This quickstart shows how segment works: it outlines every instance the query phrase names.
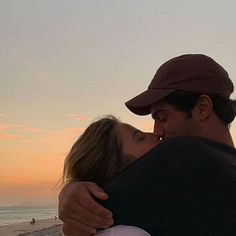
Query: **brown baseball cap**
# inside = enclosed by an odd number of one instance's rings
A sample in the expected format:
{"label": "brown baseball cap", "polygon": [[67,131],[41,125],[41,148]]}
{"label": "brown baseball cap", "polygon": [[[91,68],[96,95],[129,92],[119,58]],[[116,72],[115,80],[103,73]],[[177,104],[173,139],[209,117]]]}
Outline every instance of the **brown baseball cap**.
{"label": "brown baseball cap", "polygon": [[225,69],[211,58],[205,55],[201,54],[186,54],[171,59],[166,62],[158,69],[147,90],[130,100],[125,103],[129,110],[138,115],[147,115],[151,113],[151,105],[159,101],[172,93],[177,90],[182,90],[187,91],[198,92],[203,94],[214,95],[219,95],[225,98],[229,98],[234,89],[232,81],[230,79],[228,74]]}

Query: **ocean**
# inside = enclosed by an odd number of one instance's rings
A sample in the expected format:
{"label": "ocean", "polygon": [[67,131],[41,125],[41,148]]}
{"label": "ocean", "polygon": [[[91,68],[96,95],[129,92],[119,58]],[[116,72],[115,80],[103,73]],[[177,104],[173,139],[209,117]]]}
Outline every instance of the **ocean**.
{"label": "ocean", "polygon": [[58,215],[57,210],[57,206],[14,206],[10,207],[0,207],[0,226],[17,223],[26,222],[30,222],[34,216],[37,222],[37,220],[42,219],[54,218]]}

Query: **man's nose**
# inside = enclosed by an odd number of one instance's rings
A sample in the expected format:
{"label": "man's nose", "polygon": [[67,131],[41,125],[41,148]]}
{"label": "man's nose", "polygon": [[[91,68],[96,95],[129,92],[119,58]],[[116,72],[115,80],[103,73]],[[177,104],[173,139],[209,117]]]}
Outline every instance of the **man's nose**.
{"label": "man's nose", "polygon": [[154,134],[155,136],[158,140],[162,140],[165,134],[165,130],[162,124],[159,123],[155,121],[154,128]]}

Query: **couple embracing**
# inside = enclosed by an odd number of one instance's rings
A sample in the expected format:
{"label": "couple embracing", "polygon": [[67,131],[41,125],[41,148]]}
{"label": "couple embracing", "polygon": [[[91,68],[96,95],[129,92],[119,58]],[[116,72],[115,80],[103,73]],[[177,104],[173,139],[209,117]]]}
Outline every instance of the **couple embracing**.
{"label": "couple embracing", "polygon": [[110,116],[101,119],[91,124],[73,146],[65,161],[63,177],[65,184],[59,196],[59,217],[64,222],[63,230],[66,235],[88,236],[94,234],[102,236],[112,235],[117,236],[128,235],[132,236],[163,235],[181,236],[186,235],[213,235],[232,236],[236,235],[236,152],[229,129],[231,124],[235,117],[236,109],[235,101],[229,98],[235,88],[226,70],[211,58],[201,54],[186,54],[171,59],[159,67],[147,90],[125,103],[129,110],[138,115],[151,115],[154,121],[154,133],[143,132]]}

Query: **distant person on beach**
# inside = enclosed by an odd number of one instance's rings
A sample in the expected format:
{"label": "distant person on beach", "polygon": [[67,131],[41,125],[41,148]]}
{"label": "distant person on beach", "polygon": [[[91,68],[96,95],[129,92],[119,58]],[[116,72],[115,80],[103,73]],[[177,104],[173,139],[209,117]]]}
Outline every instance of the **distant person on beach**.
{"label": "distant person on beach", "polygon": [[147,90],[126,103],[127,107],[134,113],[138,115],[146,115],[151,114],[154,121],[154,135],[163,141],[144,156],[124,170],[119,175],[100,187],[94,183],[80,182],[69,183],[63,188],[59,196],[59,217],[64,223],[63,228],[64,234],[85,236],[90,235],[98,228],[106,228],[112,225],[131,225],[140,227],[153,236],[160,235],[209,235],[234,236],[236,231],[236,152],[229,130],[230,123],[235,119],[235,101],[229,99],[234,90],[232,82],[224,68],[209,57],[201,54],[189,54],[173,58],[163,64],[157,71]]}
{"label": "distant person on beach", "polygon": [[35,218],[32,218],[31,222],[29,223],[33,225],[37,222],[36,221]]}

